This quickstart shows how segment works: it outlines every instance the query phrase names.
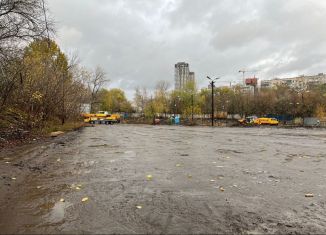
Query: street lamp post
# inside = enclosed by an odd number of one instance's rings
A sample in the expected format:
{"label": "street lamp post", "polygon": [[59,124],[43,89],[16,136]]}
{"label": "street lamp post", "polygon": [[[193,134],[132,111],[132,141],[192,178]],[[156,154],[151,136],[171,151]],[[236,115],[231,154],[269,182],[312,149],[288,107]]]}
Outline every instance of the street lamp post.
{"label": "street lamp post", "polygon": [[180,96],[176,96],[174,99],[174,119],[176,117],[178,110],[179,112],[178,107],[179,102],[180,104],[180,98],[181,100]]}
{"label": "street lamp post", "polygon": [[304,88],[300,88],[302,89],[298,89],[294,90],[298,93],[297,94],[301,96],[301,108],[300,113],[301,111],[301,116],[302,120],[304,120],[305,110],[305,104],[304,95],[305,91],[307,93],[311,92],[307,90]]}
{"label": "street lamp post", "polygon": [[211,93],[211,125],[214,126],[214,86],[217,79],[218,79],[220,78],[211,79],[208,75],[207,77],[210,81],[211,91],[212,95]]}
{"label": "street lamp post", "polygon": [[62,77],[62,111],[61,122],[63,126],[65,123],[65,89],[64,85],[65,79],[65,74],[63,74]]}
{"label": "street lamp post", "polygon": [[156,119],[155,115],[156,116],[153,104],[153,98],[151,94],[150,101],[150,105],[151,103],[150,109],[151,107],[151,113],[153,116],[153,125],[157,124],[155,122],[155,117]]}
{"label": "street lamp post", "polygon": [[173,115],[175,118],[176,114],[176,99],[174,99],[174,106],[173,104],[174,115]]}
{"label": "street lamp post", "polygon": [[192,124],[194,120],[194,95],[192,92],[191,98],[192,110],[192,114],[191,112],[192,116]]}
{"label": "street lamp post", "polygon": [[178,94],[177,98],[176,102],[177,100],[176,105],[176,114],[178,115],[180,111],[180,102],[181,98]]}

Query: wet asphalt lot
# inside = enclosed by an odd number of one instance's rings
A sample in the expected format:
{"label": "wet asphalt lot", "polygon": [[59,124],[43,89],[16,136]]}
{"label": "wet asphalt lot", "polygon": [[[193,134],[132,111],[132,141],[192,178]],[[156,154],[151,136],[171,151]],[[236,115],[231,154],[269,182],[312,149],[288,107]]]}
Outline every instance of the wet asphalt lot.
{"label": "wet asphalt lot", "polygon": [[[123,125],[91,127],[53,139],[0,152],[0,233],[98,233],[140,234],[147,233],[196,234],[235,233],[326,233],[326,161],[326,130],[265,128],[223,128]],[[314,194],[311,198],[304,197],[307,193]],[[84,197],[89,199],[85,202],[81,202]],[[151,181],[146,177],[152,175]]]}

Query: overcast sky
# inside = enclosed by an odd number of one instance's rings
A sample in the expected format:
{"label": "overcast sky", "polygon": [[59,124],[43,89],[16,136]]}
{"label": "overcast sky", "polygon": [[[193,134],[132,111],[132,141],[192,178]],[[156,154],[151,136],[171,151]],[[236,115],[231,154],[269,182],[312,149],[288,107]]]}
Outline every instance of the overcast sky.
{"label": "overcast sky", "polygon": [[56,20],[57,34],[56,39],[62,49],[68,53],[77,51],[83,65],[90,68],[100,65],[107,73],[111,81],[109,87],[118,87],[124,89],[130,99],[136,86],[152,89],[159,80],[167,80],[174,88],[174,64],[181,61],[189,62],[190,70],[196,72],[196,78],[199,88],[207,86],[206,75],[223,77],[218,85],[227,84],[231,81],[240,83],[242,75],[238,73],[239,69],[260,70],[256,74],[259,78],[269,79],[275,76],[295,76],[301,74],[315,74],[326,71],[326,0],[162,0],[47,0],[52,16]]}

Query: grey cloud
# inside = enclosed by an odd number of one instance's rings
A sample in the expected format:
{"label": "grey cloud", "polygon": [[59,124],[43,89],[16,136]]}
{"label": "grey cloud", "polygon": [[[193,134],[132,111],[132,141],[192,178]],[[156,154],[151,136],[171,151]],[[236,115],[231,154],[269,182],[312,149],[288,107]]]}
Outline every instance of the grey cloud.
{"label": "grey cloud", "polygon": [[173,85],[173,73],[174,63],[181,61],[187,61],[195,72],[199,86],[206,86],[205,75],[224,75],[222,82],[226,84],[231,80],[241,81],[241,75],[236,72],[242,68],[257,68],[261,71],[258,75],[263,78],[292,74],[326,72],[324,64],[326,56],[326,48],[325,44],[326,36],[324,17],[326,13],[326,5],[323,1],[313,0],[275,0],[271,1],[249,0],[155,0],[51,0],[49,6],[58,26],[58,41],[61,47],[67,51],[77,49],[84,65],[91,67],[99,64],[106,70],[112,81],[112,86],[119,86],[131,94],[136,86],[146,86],[153,89],[158,80],[167,80]]}

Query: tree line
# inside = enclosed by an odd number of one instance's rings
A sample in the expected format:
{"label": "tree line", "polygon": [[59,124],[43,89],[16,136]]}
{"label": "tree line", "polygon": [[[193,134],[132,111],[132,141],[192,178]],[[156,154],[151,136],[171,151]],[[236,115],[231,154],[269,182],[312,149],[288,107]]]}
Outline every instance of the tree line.
{"label": "tree line", "polygon": [[[268,88],[256,89],[256,92],[244,92],[241,86],[225,87],[217,87],[213,89],[214,97],[214,116],[217,118],[225,118],[229,115],[238,115],[242,117],[253,115],[262,116],[270,115],[281,116],[287,116],[291,118],[300,117],[317,117],[322,118],[326,117],[326,84],[311,86],[304,90],[299,90],[293,89],[285,85]],[[134,99],[135,111],[147,117],[151,117],[158,114],[162,115],[167,114],[180,114],[184,118],[189,119],[196,115],[210,115],[212,101],[211,88],[205,88],[198,90],[195,84],[191,82],[186,85],[184,89],[169,91],[167,82],[162,81],[157,84],[154,94],[149,94],[146,88],[136,89]]]}

